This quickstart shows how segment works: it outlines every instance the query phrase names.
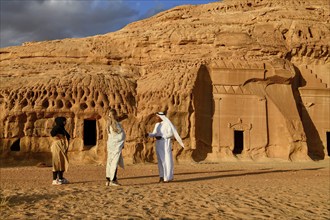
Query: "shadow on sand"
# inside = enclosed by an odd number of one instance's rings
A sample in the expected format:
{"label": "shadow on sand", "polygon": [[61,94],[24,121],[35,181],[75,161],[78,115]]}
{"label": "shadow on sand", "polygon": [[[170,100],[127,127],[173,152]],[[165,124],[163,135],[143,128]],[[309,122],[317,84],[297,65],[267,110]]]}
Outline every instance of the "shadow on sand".
{"label": "shadow on sand", "polygon": [[[246,172],[246,170],[223,170],[219,171],[201,172],[176,173],[175,176],[181,176],[199,174],[212,174],[216,173],[235,172],[239,172],[241,173],[229,174],[224,174],[207,176],[192,178],[175,180],[169,183],[191,182],[210,180],[216,179],[227,178],[237,177],[244,176],[258,175],[270,173],[275,173],[296,172],[309,170],[311,171],[324,169],[324,167],[320,167],[318,168],[294,169],[278,170],[272,170],[271,168],[263,169],[259,169],[258,171],[250,172]],[[120,178],[123,179],[129,179],[148,178],[152,178],[152,177],[156,178],[160,177],[157,175],[152,175],[148,176],[140,176],[132,177]],[[154,182],[152,183],[147,183],[131,184],[134,185],[151,185],[159,182]]]}
{"label": "shadow on sand", "polygon": [[296,172],[306,170],[319,170],[324,168],[309,168],[307,169],[303,169],[277,170],[258,171],[256,172],[247,172],[235,174],[220,175],[203,177],[193,178],[179,180],[175,180],[175,182],[188,182],[201,181],[215,179],[226,178],[244,176],[257,175],[271,173],[277,173],[292,172]]}

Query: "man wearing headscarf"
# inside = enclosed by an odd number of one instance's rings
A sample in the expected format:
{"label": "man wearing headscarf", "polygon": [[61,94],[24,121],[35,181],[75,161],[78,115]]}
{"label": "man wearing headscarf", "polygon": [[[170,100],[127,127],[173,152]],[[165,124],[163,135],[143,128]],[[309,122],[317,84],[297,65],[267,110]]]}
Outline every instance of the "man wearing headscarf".
{"label": "man wearing headscarf", "polygon": [[62,117],[58,117],[56,118],[55,119],[55,125],[50,132],[52,137],[54,137],[54,140],[51,146],[52,160],[53,181],[52,184],[55,185],[59,185],[68,183],[68,180],[63,177],[63,173],[68,170],[68,160],[67,153],[69,144],[70,136],[66,130],[65,129],[66,122],[66,118]]}
{"label": "man wearing headscarf", "polygon": [[184,149],[184,145],[181,138],[178,133],[171,121],[167,118],[163,112],[157,112],[156,115],[159,121],[155,125],[153,132],[148,134],[148,136],[156,138],[156,151],[158,162],[158,167],[160,179],[159,182],[168,182],[173,180],[174,164],[173,162],[171,138],[174,137]]}

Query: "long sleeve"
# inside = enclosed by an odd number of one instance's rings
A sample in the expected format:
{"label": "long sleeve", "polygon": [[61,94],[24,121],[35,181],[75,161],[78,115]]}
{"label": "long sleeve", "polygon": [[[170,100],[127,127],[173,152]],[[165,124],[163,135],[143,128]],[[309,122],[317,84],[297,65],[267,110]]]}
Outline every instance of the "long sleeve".
{"label": "long sleeve", "polygon": [[51,131],[50,133],[52,137],[56,136],[59,132],[59,130],[60,130],[58,126],[54,126]]}
{"label": "long sleeve", "polygon": [[156,123],[152,133],[147,134],[149,135],[147,136],[152,137],[160,136],[157,131],[160,124],[161,123]]}
{"label": "long sleeve", "polygon": [[116,127],[118,131],[118,133],[114,131],[115,130],[111,127],[113,126],[109,126],[108,132],[112,134],[115,133],[119,134],[124,133],[124,132],[123,128],[119,122],[117,122],[116,125]]}
{"label": "long sleeve", "polygon": [[115,130],[111,127],[113,126],[109,126],[108,131],[109,129],[108,133],[109,131],[108,135],[108,139],[110,139],[118,141],[124,141],[126,139],[126,135],[124,130],[121,124],[119,122],[115,125],[117,126],[118,133],[114,131]]}
{"label": "long sleeve", "polygon": [[59,134],[64,135],[68,141],[70,140],[70,136],[68,132],[66,131],[64,127],[56,126],[54,127],[53,127],[50,133],[52,137],[53,137]]}

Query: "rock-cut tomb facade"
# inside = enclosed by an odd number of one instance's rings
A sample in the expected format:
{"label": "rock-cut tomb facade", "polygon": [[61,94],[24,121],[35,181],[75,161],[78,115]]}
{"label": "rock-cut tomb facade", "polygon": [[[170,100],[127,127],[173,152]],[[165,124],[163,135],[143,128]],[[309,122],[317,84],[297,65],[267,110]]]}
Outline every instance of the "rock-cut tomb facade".
{"label": "rock-cut tomb facade", "polygon": [[151,132],[155,123],[153,115],[158,111],[165,111],[177,128],[186,146],[183,151],[174,140],[173,153],[176,161],[205,162],[278,159],[296,161],[328,158],[330,149],[330,128],[329,17],[329,5],[327,0],[304,1],[284,0],[228,0],[197,6],[190,5],[177,7],[154,16],[131,24],[116,32],[85,38],[26,43],[21,46],[0,48],[0,155],[2,159],[14,159],[50,161],[50,133],[55,117],[64,116],[68,120],[67,129],[71,136],[69,158],[74,163],[104,163],[106,156],[106,115],[111,108],[128,117],[122,123],[127,135],[123,156],[127,163],[156,162],[154,140],[145,138],[145,133]]}

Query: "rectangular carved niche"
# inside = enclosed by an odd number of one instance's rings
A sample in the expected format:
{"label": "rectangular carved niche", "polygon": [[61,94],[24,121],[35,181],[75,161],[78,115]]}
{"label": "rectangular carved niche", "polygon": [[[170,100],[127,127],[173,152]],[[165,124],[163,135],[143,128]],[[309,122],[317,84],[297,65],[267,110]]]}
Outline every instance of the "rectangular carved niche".
{"label": "rectangular carved niche", "polygon": [[240,130],[234,130],[234,145],[233,154],[241,154],[242,150],[243,152],[244,144],[244,131]]}
{"label": "rectangular carved niche", "polygon": [[84,120],[84,135],[83,139],[84,141],[84,146],[88,148],[90,148],[96,145],[97,139],[97,133],[96,120]]}

